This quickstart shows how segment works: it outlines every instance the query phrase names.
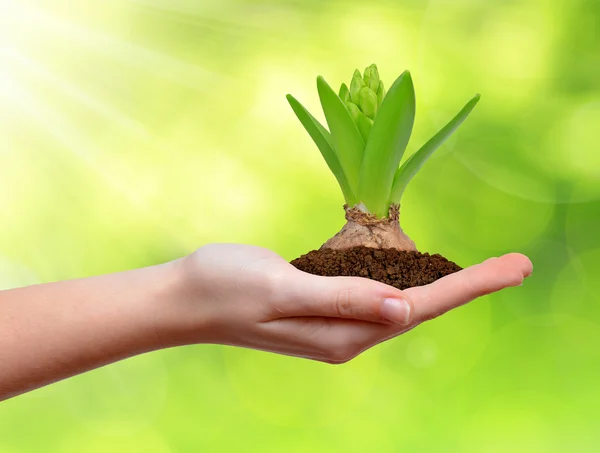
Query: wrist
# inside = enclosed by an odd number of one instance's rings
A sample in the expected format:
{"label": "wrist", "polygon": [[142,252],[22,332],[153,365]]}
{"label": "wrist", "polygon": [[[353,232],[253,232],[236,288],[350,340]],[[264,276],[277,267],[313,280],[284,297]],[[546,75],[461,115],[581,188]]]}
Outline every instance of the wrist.
{"label": "wrist", "polygon": [[185,257],[156,266],[160,271],[160,282],[152,299],[156,338],[159,344],[157,348],[163,348],[208,342],[206,335],[209,323],[209,317],[202,302],[203,298],[200,289],[202,285],[198,277],[190,268],[189,257]]}

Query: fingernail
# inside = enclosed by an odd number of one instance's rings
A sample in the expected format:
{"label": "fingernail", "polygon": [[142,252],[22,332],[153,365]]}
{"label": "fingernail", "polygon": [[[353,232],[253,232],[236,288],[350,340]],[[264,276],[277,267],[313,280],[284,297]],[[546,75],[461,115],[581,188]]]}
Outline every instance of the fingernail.
{"label": "fingernail", "polygon": [[401,299],[385,298],[383,302],[380,313],[382,317],[394,323],[402,325],[407,325],[410,321],[410,306],[406,300]]}

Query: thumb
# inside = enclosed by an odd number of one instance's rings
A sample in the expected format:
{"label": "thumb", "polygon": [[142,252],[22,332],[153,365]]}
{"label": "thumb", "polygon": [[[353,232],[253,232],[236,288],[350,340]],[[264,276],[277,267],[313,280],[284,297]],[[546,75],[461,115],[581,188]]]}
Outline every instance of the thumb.
{"label": "thumb", "polygon": [[301,277],[297,277],[291,281],[287,289],[287,298],[289,302],[285,308],[278,313],[283,312],[284,316],[313,316],[352,319],[381,323],[405,325],[410,324],[412,317],[412,304],[408,299],[405,293],[391,286],[369,279],[358,277],[325,277],[302,273]]}

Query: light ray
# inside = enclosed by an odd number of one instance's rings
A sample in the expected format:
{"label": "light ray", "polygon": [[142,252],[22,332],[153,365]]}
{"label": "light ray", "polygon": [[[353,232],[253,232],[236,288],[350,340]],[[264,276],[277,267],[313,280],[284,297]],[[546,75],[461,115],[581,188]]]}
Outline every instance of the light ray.
{"label": "light ray", "polygon": [[198,91],[207,91],[212,89],[212,81],[224,77],[197,65],[174,58],[160,52],[93,30],[82,27],[59,17],[37,9],[32,9],[27,11],[24,22],[21,26],[34,27],[51,35],[66,37],[74,46],[78,45],[90,48],[97,54],[103,54],[125,65],[137,68],[180,84]]}
{"label": "light ray", "polygon": [[10,49],[5,52],[9,59],[23,67],[40,79],[46,82],[65,95],[73,99],[92,111],[118,125],[139,139],[144,140],[149,139],[150,135],[148,131],[142,123],[125,115],[111,105],[98,99],[93,97],[73,83],[66,80],[26,56],[22,53],[12,49]]}
{"label": "light ray", "polygon": [[[91,155],[94,153],[89,151],[94,147],[79,141],[78,137],[78,133],[57,111],[52,109],[38,99],[34,98],[14,77],[5,77],[0,85],[0,95],[17,107],[31,118],[58,141],[63,146],[87,163],[92,163]],[[82,150],[88,150],[84,153]]]}
{"label": "light ray", "polygon": [[38,99],[34,98],[15,78],[6,78],[0,86],[0,96],[8,100],[30,118],[43,130],[65,149],[78,158],[84,166],[97,175],[106,186],[120,195],[122,199],[143,214],[171,240],[173,244],[182,247],[187,246],[158,216],[153,213],[151,207],[134,197],[131,188],[127,186],[127,181],[123,181],[116,178],[109,172],[104,170],[95,157],[101,153],[100,149],[88,141],[57,111]]}
{"label": "light ray", "polygon": [[[217,74],[199,66],[133,43],[72,23],[67,20],[24,3],[0,0],[0,98],[0,125],[7,133],[4,141],[0,137],[0,151],[9,151],[2,145],[11,141],[11,125],[18,116],[23,115],[29,131],[42,134],[80,162],[83,170],[98,176],[100,183],[120,197],[122,203],[130,206],[152,225],[174,247],[185,249],[189,246],[171,226],[151,206],[148,198],[139,195],[139,191],[132,190],[131,181],[118,176],[101,164],[105,151],[76,126],[61,108],[31,91],[34,85],[28,86],[23,75],[34,83],[40,80],[40,85],[50,87],[60,95],[65,95],[98,114],[116,121],[124,128],[143,137],[147,132],[144,127],[105,101],[96,98],[52,69],[40,62],[45,56],[37,50],[53,49],[64,40],[68,41],[69,49],[79,54],[80,48],[90,55],[91,62],[105,56],[122,70],[133,67],[153,77],[158,76],[202,93],[214,89]],[[145,141],[144,147],[154,148],[152,141]],[[217,75],[221,82],[227,76]]]}
{"label": "light ray", "polygon": [[[206,2],[201,2],[185,3],[162,0],[128,0],[129,3],[139,8],[149,11],[160,13],[163,18],[167,13],[171,19],[175,15],[177,22],[224,34],[241,37],[254,35],[262,30],[248,21],[242,16],[241,20],[233,21],[231,15],[227,16],[218,15],[210,3]],[[214,16],[220,17],[217,20]],[[202,8],[202,12],[198,11]]]}
{"label": "light ray", "polygon": [[9,65],[8,51],[7,47],[0,47],[0,126],[4,126],[8,124],[7,120],[11,119],[13,113],[11,109],[17,100],[12,92],[12,89],[16,84],[13,65]]}

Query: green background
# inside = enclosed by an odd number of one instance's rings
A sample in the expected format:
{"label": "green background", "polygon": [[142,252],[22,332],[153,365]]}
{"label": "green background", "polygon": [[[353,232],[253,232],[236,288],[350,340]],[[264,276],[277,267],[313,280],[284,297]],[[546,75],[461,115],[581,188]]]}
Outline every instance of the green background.
{"label": "green background", "polygon": [[600,3],[596,0],[267,1],[233,0],[42,1],[0,0],[0,288],[86,276],[153,264],[184,255],[207,242],[245,242],[270,248],[290,260],[319,246],[343,226],[342,195],[317,150],[288,107],[284,94],[292,93],[322,120],[314,81],[320,73],[334,86],[375,61],[387,86],[405,69],[412,70],[417,96],[417,120],[408,153],[415,150],[479,91],[483,100],[456,136],[431,159],[411,184],[403,200],[402,225],[422,251],[439,252],[465,266],[514,250],[530,255],[536,270],[523,286],[486,297],[365,353],[346,365],[332,366],[242,349],[213,346],[195,346],[144,355],[88,373],[0,404],[0,452],[377,452],[596,452],[600,446],[600,233],[600,153],[597,136],[600,123]]}

